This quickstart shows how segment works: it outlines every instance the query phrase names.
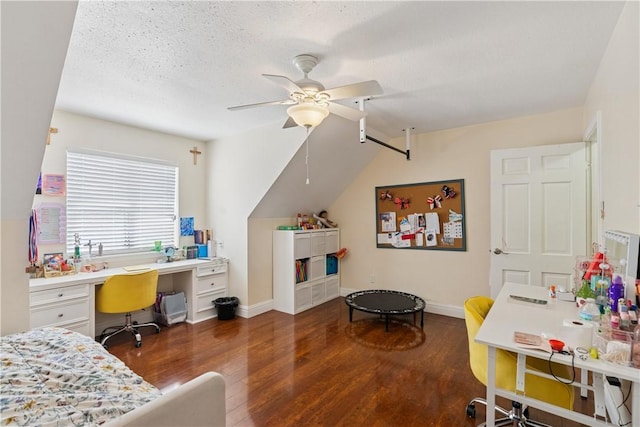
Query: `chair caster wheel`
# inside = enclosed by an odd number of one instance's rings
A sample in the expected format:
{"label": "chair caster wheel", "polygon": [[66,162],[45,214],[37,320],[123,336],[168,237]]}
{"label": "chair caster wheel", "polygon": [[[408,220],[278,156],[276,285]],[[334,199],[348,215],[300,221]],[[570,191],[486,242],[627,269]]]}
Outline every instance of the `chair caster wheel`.
{"label": "chair caster wheel", "polygon": [[160,333],[160,329],[158,326],[156,329],[156,333],[159,334]]}
{"label": "chair caster wheel", "polygon": [[475,405],[473,404],[469,404],[466,409],[467,416],[470,418],[475,418],[476,416],[476,412]]}
{"label": "chair caster wheel", "polygon": [[108,345],[106,344],[102,344],[102,347],[106,350],[108,350]]}
{"label": "chair caster wheel", "polygon": [[142,342],[136,342],[135,345],[136,348],[140,348],[142,344]]}

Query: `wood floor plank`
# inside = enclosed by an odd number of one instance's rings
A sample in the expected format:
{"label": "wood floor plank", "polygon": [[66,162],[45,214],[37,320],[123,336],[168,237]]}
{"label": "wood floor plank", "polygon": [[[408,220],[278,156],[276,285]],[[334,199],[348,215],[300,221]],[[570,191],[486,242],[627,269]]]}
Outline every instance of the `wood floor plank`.
{"label": "wood floor plank", "polygon": [[[485,395],[485,387],[475,379],[469,367],[465,320],[425,313],[425,329],[420,329],[418,316],[415,326],[411,315],[391,320],[388,333],[384,331],[384,320],[374,315],[355,312],[351,323],[342,297],[294,316],[273,311],[248,319],[210,320],[192,326],[186,323],[163,328],[159,334],[143,330],[143,346],[135,349],[131,336],[122,335],[109,340],[110,351],[148,381],[165,392],[207,371],[216,371],[224,375],[226,383],[227,425],[235,426],[474,426],[484,420],[485,408],[478,406],[476,420],[467,417],[465,410],[470,398]],[[539,420],[558,427],[574,427],[578,425],[532,409]],[[589,402],[576,402],[588,409]],[[502,405],[510,403],[500,399]]]}

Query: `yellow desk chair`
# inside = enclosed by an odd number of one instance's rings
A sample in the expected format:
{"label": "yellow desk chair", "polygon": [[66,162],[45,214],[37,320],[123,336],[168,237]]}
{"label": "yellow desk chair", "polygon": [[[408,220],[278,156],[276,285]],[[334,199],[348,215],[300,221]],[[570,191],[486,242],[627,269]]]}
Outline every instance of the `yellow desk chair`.
{"label": "yellow desk chair", "polygon": [[[467,328],[471,369],[475,377],[486,386],[487,379],[488,349],[486,345],[475,342],[474,338],[493,304],[493,300],[483,296],[478,296],[467,299],[464,304],[465,322]],[[552,379],[545,378],[530,374],[525,374],[525,393],[528,397],[547,402],[568,409],[572,409],[574,400],[574,387]],[[517,356],[513,353],[496,348],[496,387],[515,392],[515,388],[517,364]],[[506,418],[496,419],[495,426],[515,425],[519,427],[530,426],[540,426],[549,427],[544,424],[528,419],[528,410],[519,403],[514,401],[510,412],[496,405],[495,410]],[[549,364],[547,360],[527,357],[527,369],[543,372],[549,374]],[[570,368],[564,365],[552,363],[553,375],[567,382],[573,377]],[[475,418],[475,404],[480,403],[486,405],[486,400],[482,398],[473,398],[467,407],[467,413],[469,417]]]}
{"label": "yellow desk chair", "polygon": [[[96,310],[105,313],[126,313],[126,324],[122,326],[107,327],[102,333],[100,339],[104,348],[108,348],[106,341],[113,336],[125,331],[130,332],[135,336],[135,346],[140,347],[142,343],[140,334],[138,330],[141,327],[152,326],[156,328],[156,333],[160,333],[160,328],[157,324],[152,322],[139,324],[131,321],[131,312],[147,308],[155,303],[158,278],[158,270],[152,270],[141,273],[114,275],[107,278],[102,286],[96,292]],[[115,328],[114,332],[108,333],[106,332]]]}

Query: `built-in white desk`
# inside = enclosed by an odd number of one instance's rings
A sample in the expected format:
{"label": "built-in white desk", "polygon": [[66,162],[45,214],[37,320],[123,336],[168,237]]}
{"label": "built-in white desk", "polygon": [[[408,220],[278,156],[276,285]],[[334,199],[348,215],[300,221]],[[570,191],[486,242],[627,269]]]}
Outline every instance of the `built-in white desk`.
{"label": "built-in white desk", "polygon": [[[47,326],[59,326],[74,330],[92,337],[98,336],[101,330],[96,332],[95,299],[95,287],[103,284],[106,278],[113,275],[132,273],[120,267],[85,273],[48,278],[30,279],[30,314],[31,328]],[[144,264],[150,269],[158,270],[159,275],[172,275],[172,290],[184,292],[187,300],[187,322],[194,323],[217,316],[213,300],[228,295],[228,284],[227,259],[220,258],[194,259],[162,263]]]}
{"label": "built-in white desk", "polygon": [[[612,426],[602,420],[605,413],[603,381],[605,376],[612,376],[631,381],[633,394],[631,404],[632,426],[640,426],[640,369],[618,365],[601,360],[589,358],[585,361],[566,355],[554,354],[553,361],[584,370],[591,371],[592,384],[583,384],[576,379],[576,387],[583,385],[594,393],[596,419],[595,415],[587,415],[561,408],[523,395],[526,357],[533,357],[548,360],[549,353],[517,346],[514,340],[514,332],[518,331],[540,335],[560,337],[563,319],[577,319],[577,310],[574,302],[555,301],[544,305],[514,300],[508,295],[515,295],[548,300],[548,291],[542,287],[514,284],[505,284],[499,294],[476,336],[474,340],[488,346],[488,367],[487,404],[488,408],[494,408],[496,395],[520,402],[589,426]],[[496,348],[507,350],[518,354],[518,365],[516,383],[516,393],[496,388],[495,384],[496,372]],[[487,409],[486,426],[494,427],[495,423],[495,411]]]}

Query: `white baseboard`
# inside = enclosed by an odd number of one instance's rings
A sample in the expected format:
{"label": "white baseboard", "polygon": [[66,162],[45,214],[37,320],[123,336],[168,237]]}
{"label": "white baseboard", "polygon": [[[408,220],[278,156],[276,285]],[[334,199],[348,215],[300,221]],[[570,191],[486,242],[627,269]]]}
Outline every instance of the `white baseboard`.
{"label": "white baseboard", "polygon": [[[463,307],[436,303],[425,300],[425,312],[430,313],[451,317],[459,318],[464,319],[464,311]],[[341,287],[340,290],[340,295],[344,297],[351,293],[359,291],[361,289],[352,289]]]}
{"label": "white baseboard", "polygon": [[443,304],[431,303],[427,301],[425,311],[430,313],[463,319],[464,319],[464,308],[457,306]]}
{"label": "white baseboard", "polygon": [[251,306],[239,305],[236,312],[237,315],[244,318],[250,318],[264,313],[273,310],[273,300],[267,300]]}
{"label": "white baseboard", "polygon": [[[443,304],[434,303],[426,301],[425,312],[457,318],[464,318],[464,312],[462,307]],[[273,300],[267,300],[251,306],[243,305],[238,306],[235,314],[240,317],[246,318],[250,318],[267,312],[273,310]],[[106,315],[102,314],[102,316],[98,315],[97,317],[108,316],[110,320],[102,319],[96,319],[96,337],[106,327],[119,324],[118,322],[124,323],[124,315]],[[133,320],[138,320],[140,323],[152,321],[152,316],[150,311],[139,312],[133,313]],[[351,289],[342,287],[339,294],[343,297],[353,292],[357,292],[359,289]]]}

